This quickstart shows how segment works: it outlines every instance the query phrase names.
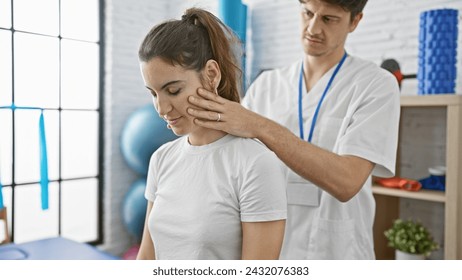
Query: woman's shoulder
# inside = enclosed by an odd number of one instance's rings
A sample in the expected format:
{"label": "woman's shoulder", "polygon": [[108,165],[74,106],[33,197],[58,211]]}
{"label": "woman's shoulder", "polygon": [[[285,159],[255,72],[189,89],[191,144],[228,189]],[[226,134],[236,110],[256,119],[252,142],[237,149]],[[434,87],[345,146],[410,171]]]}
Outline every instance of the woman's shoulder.
{"label": "woman's shoulder", "polygon": [[170,154],[176,150],[180,149],[181,145],[182,145],[184,140],[184,136],[167,142],[162,145],[152,154],[151,158],[161,158],[165,156],[166,154]]}
{"label": "woman's shoulder", "polygon": [[230,135],[233,138],[231,142],[232,142],[234,146],[238,147],[238,148],[248,152],[250,154],[252,154],[264,152],[271,152],[268,147],[262,143],[262,142],[257,139],[253,138],[247,138]]}
{"label": "woman's shoulder", "polygon": [[277,157],[274,152],[270,150],[267,146],[257,139],[251,138],[245,138],[233,136],[232,148],[236,154],[239,154],[241,159],[246,163],[245,165],[249,166],[257,164],[263,164],[265,165],[270,164],[270,165],[280,161]]}

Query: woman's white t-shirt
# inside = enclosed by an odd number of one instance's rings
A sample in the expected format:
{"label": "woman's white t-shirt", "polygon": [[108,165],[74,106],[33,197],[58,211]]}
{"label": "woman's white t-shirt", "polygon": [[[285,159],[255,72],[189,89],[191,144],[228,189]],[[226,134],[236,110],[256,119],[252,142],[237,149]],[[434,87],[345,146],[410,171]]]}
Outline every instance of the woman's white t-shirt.
{"label": "woman's white t-shirt", "polygon": [[151,158],[145,195],[148,200],[153,202],[153,207],[148,220],[148,224],[155,249],[156,259],[241,259],[242,245],[242,231],[241,222],[259,222],[285,219],[287,207],[286,192],[286,174],[282,164],[272,151],[256,140],[227,135],[211,144],[200,146],[193,146],[188,143],[187,137],[182,137],[164,145],[155,152]]}

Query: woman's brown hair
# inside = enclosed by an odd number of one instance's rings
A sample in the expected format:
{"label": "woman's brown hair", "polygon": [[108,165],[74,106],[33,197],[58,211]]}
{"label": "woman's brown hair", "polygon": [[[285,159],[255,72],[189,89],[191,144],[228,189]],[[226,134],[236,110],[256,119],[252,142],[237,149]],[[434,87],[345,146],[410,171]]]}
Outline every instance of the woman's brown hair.
{"label": "woman's brown hair", "polygon": [[221,71],[221,79],[217,89],[219,95],[232,101],[239,102],[240,98],[239,94],[241,71],[237,65],[237,60],[231,48],[231,43],[238,43],[238,39],[230,29],[215,16],[210,12],[197,8],[191,8],[186,11],[181,20],[173,20],[165,22],[153,27],[145,37],[139,49],[138,55],[141,62],[147,62],[153,58],[160,57],[172,63],[172,65],[180,65],[187,69],[201,71],[204,67],[209,59],[214,59],[218,64]]}

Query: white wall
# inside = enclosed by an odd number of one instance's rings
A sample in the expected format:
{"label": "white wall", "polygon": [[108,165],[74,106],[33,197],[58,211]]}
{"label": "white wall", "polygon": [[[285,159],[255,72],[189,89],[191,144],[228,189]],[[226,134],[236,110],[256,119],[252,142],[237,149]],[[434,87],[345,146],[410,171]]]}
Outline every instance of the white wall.
{"label": "white wall", "polygon": [[[216,14],[219,0],[205,0],[201,1],[161,0],[156,1],[144,0],[134,1],[106,0],[106,37],[105,130],[106,136],[105,147],[104,238],[105,244],[101,247],[119,255],[135,241],[126,233],[120,218],[121,202],[128,187],[139,177],[125,163],[120,153],[119,140],[122,127],[129,114],[140,106],[151,101],[145,90],[139,72],[136,53],[140,41],[151,26],[167,18],[179,18],[186,7],[194,6],[205,8]],[[365,15],[358,28],[348,39],[346,49],[350,54],[362,57],[379,64],[386,58],[394,58],[399,60],[403,74],[414,74],[417,70],[419,15],[424,10],[439,8],[449,8],[462,9],[462,0],[370,0],[365,9]],[[301,58],[301,50],[299,38],[299,5],[297,0],[246,0],[249,5],[247,44],[246,48],[248,76],[253,79],[260,70],[284,65]],[[411,159],[406,160],[404,175],[409,176],[425,176],[425,163],[431,164],[445,161],[440,152],[444,151],[444,139],[436,137],[429,147],[420,136],[421,131],[414,132],[411,128],[417,126],[427,126],[433,122],[442,122],[441,116],[433,117],[417,112],[410,112],[413,121],[406,122],[404,129],[410,132],[411,141],[406,141],[407,145],[402,147],[409,155],[421,154],[420,148],[424,147],[433,152],[416,162]],[[438,240],[442,241],[442,225],[444,209],[441,204],[427,204],[403,199],[401,205],[403,216],[419,216],[424,223],[428,224]],[[401,94],[416,94],[417,80],[404,80]],[[443,258],[440,251],[434,258]],[[462,36],[459,36],[459,46],[462,46]],[[462,69],[460,59],[457,68]],[[458,93],[462,91],[459,82]]]}

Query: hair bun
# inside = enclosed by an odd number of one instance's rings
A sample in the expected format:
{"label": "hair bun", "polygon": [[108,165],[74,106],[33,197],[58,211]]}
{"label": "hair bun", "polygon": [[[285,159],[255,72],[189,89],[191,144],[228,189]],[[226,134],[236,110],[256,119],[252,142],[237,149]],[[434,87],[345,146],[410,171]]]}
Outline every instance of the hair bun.
{"label": "hair bun", "polygon": [[190,23],[194,25],[198,25],[199,21],[198,20],[198,15],[193,11],[189,10],[187,10],[185,14],[182,17],[182,21]]}

